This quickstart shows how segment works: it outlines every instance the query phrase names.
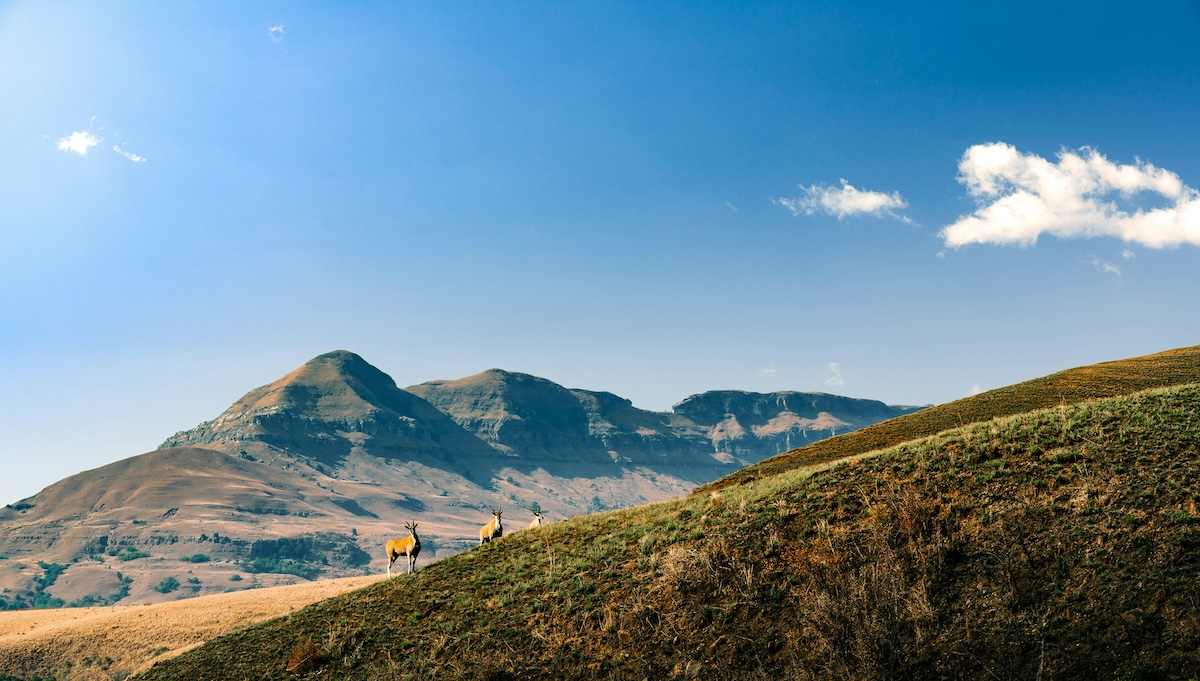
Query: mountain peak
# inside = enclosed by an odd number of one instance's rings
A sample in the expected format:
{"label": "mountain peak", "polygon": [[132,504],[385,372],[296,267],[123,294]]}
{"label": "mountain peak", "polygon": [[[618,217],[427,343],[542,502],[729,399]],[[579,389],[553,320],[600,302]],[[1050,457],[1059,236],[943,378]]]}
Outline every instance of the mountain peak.
{"label": "mountain peak", "polygon": [[245,411],[295,409],[320,412],[330,416],[347,417],[371,410],[374,405],[394,402],[399,391],[392,378],[356,354],[345,350],[337,350],[317,356],[275,382],[249,392],[230,408],[231,411]]}
{"label": "mountain peak", "polygon": [[[356,446],[369,442],[413,452],[437,452],[452,443],[464,451],[480,451],[486,447],[421,398],[398,388],[392,378],[356,354],[345,350],[336,350],[315,357],[278,380],[249,392],[213,420],[169,438],[162,446],[215,446],[219,442],[236,443],[258,441],[288,450],[303,451],[311,447],[329,450],[326,457],[332,462],[340,459]],[[361,433],[350,438],[346,433]]]}
{"label": "mountain peak", "polygon": [[321,364],[329,364],[346,368],[355,367],[355,368],[364,366],[374,368],[359,355],[353,352],[345,350],[334,350],[317,356],[307,362],[306,365]]}

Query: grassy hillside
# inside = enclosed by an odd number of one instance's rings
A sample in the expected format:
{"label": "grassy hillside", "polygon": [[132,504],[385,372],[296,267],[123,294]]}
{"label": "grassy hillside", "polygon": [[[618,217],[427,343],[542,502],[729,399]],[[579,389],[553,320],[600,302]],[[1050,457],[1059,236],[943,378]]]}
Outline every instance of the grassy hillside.
{"label": "grassy hillside", "polygon": [[[676,501],[599,514],[508,536],[496,543],[448,558],[418,573],[367,587],[214,641],[150,669],[144,679],[240,679],[599,678],[1110,679],[1195,678],[1200,669],[1200,385],[1187,385],[988,420],[834,463],[794,462],[781,472]],[[1045,380],[1042,402],[1083,374],[1065,372]],[[1194,350],[1158,359],[1193,366]],[[1135,383],[1135,371],[1099,364]]]}
{"label": "grassy hillside", "polygon": [[747,467],[696,490],[697,495],[801,467],[822,463],[881,449],[971,423],[1099,398],[1119,396],[1153,388],[1200,382],[1200,345],[1148,355],[1075,368],[930,408],[788,452]]}

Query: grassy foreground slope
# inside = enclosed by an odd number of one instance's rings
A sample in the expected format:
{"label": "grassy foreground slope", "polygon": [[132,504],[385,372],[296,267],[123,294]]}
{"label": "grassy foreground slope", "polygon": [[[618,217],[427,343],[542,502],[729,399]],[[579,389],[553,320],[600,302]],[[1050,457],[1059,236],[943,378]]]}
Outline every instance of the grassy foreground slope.
{"label": "grassy foreground slope", "polygon": [[1060,405],[1071,404],[1091,399],[1124,395],[1152,388],[1200,382],[1200,345],[1143,356],[1074,368],[933,407],[779,455],[737,471],[697,490],[699,494],[801,467],[873,451],[968,424]]}
{"label": "grassy foreground slope", "polygon": [[964,426],[842,462],[803,466],[690,498],[595,515],[511,535],[493,544],[445,559],[412,576],[382,582],[226,636],[151,668],[140,679],[692,678],[850,679],[1191,679],[1200,674],[1200,385],[1194,384],[1036,411]]}

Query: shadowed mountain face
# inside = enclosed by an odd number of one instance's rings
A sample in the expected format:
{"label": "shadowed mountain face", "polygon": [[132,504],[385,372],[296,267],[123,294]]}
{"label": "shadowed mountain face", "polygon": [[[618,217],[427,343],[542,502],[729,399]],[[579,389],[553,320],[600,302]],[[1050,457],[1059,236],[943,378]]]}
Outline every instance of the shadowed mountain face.
{"label": "shadowed mountain face", "polygon": [[712,446],[690,423],[662,414],[637,409],[628,401],[611,394],[567,389],[550,381],[530,375],[495,369],[454,381],[436,381],[406,388],[414,394],[421,396],[504,455],[506,465],[525,472],[542,469],[556,476],[571,477],[611,474],[621,468],[644,467],[693,481],[712,478],[729,469],[729,462],[714,458]]}
{"label": "shadowed mountain face", "polygon": [[714,391],[688,397],[668,413],[646,411],[611,393],[567,389],[542,378],[495,369],[455,381],[432,381],[405,389],[421,396],[465,428],[510,457],[513,468],[541,468],[567,476],[580,466],[616,464],[668,472],[694,482],[714,479],[729,470],[820,439],[918,410],[913,407],[891,407],[881,402],[813,393],[784,392],[763,394],[740,391]]}
{"label": "shadowed mountain face", "polygon": [[[339,576],[362,572],[347,542],[355,542],[378,562],[385,540],[405,535],[404,521],[421,520],[424,561],[471,546],[491,507],[503,507],[510,527],[526,526],[535,503],[551,521],[592,511],[680,496],[700,484],[794,446],[911,411],[871,401],[801,393],[714,392],[689,397],[670,412],[645,411],[610,393],[571,389],[528,374],[492,370],[458,380],[429,382],[403,390],[387,375],[351,352],[337,351],[321,355],[273,383],[250,391],[216,418],[168,438],[158,450],[78,474],[0,512],[0,557],[0,586],[31,584],[40,571],[35,561],[82,561],[101,578],[116,569],[135,579],[134,600],[163,600],[148,588],[184,556],[200,553],[212,561],[187,568],[213,589],[264,585],[265,575],[229,585],[229,572],[251,568],[251,553],[259,542],[318,536],[331,553],[305,557],[322,575]],[[74,584],[84,584],[84,567],[71,567]],[[145,563],[129,558],[132,551],[151,554]],[[61,593],[66,601],[90,594]]]}
{"label": "shadowed mountain face", "polygon": [[568,454],[567,460],[582,458],[581,463],[598,463],[610,460],[607,456],[596,456],[604,451],[589,439],[588,415],[571,391],[548,380],[529,375],[493,369],[470,377],[453,381],[436,381],[406,388],[408,392],[420,396],[455,420],[459,424],[499,451],[522,463],[558,461]]}

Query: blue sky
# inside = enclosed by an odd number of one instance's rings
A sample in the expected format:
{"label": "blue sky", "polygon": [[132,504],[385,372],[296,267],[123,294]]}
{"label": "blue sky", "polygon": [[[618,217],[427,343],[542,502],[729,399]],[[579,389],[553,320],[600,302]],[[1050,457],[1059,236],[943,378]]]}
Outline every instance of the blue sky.
{"label": "blue sky", "polygon": [[503,368],[628,397],[639,407],[663,410],[692,393],[713,389],[822,391],[903,404],[939,403],[1074,366],[1200,343],[1200,125],[1200,2],[1142,3],[902,3],[352,3],[6,3],[0,6],[0,392],[0,503],[18,500],[67,475],[152,449],[170,434],[215,416],[240,395],[331,349],[356,351],[404,385]]}

